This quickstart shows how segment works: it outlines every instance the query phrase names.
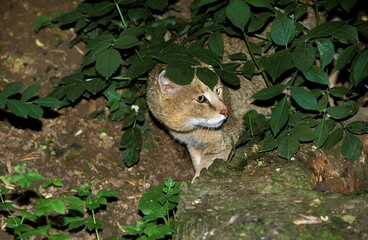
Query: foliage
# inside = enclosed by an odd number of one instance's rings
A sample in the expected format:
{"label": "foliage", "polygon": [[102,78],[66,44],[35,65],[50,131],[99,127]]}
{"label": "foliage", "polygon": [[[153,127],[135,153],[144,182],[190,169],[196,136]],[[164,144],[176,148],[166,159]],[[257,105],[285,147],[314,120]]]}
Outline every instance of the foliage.
{"label": "foliage", "polygon": [[[14,173],[10,175],[0,176],[0,179],[3,183],[0,188],[0,207],[6,219],[6,229],[18,239],[28,239],[34,237],[42,237],[42,239],[69,239],[70,235],[59,230],[66,228],[69,232],[85,228],[89,231],[94,231],[97,239],[99,239],[99,230],[102,226],[95,216],[95,212],[107,204],[109,198],[117,196],[118,192],[106,189],[99,190],[96,194],[92,193],[90,184],[88,183],[83,187],[76,187],[76,196],[43,197],[37,189],[40,187],[45,189],[51,186],[62,187],[62,183],[60,179],[48,179],[30,170],[25,169],[27,165],[23,164],[14,167]],[[24,197],[31,191],[37,194],[34,209],[30,208],[21,208],[16,207],[15,202],[7,199],[12,194],[14,198],[13,188],[17,190],[17,194]],[[35,181],[42,181],[44,184],[33,187]]]}
{"label": "foliage", "polygon": [[139,209],[143,215],[143,219],[137,222],[135,226],[127,225],[122,228],[124,231],[132,234],[128,236],[124,236],[124,238],[144,239],[148,239],[152,240],[157,239],[163,239],[172,235],[174,230],[174,225],[170,218],[176,209],[179,201],[180,188],[180,184],[173,181],[174,180],[170,177],[165,181],[164,185],[157,186],[144,193],[139,202]]}
{"label": "foliage", "polygon": [[19,117],[25,118],[32,117],[30,118],[41,119],[43,116],[44,112],[42,108],[47,106],[47,108],[60,106],[62,102],[54,97],[47,97],[39,98],[35,96],[40,91],[40,85],[36,84],[28,86],[22,93],[19,93],[23,86],[22,82],[16,81],[18,82],[13,82],[6,85],[2,92],[0,92],[0,109],[6,109],[15,115]]}
{"label": "foliage", "polygon": [[[363,0],[349,1],[338,0],[324,1],[308,1],[308,4],[292,0],[228,0],[224,1],[206,0],[196,0],[192,2],[192,17],[186,22],[180,22],[166,14],[169,4],[167,0],[100,0],[82,2],[74,12],[59,16],[58,21],[62,27],[74,27],[77,35],[71,44],[84,42],[88,51],[78,72],[62,79],[51,96],[63,100],[66,105],[74,103],[83,98],[103,96],[107,99],[107,106],[110,110],[109,119],[123,122],[125,130],[121,142],[125,162],[129,167],[138,160],[142,142],[144,120],[147,112],[145,101],[145,83],[147,72],[159,62],[167,64],[166,71],[168,77],[178,84],[189,84],[195,74],[209,86],[213,86],[217,76],[230,87],[239,85],[239,74],[249,78],[260,74],[269,86],[253,95],[254,99],[267,102],[273,105],[273,112],[267,124],[268,129],[263,129],[265,139],[262,145],[263,152],[277,148],[279,156],[289,159],[295,154],[302,142],[312,142],[319,148],[329,148],[341,141],[341,151],[346,158],[352,161],[358,161],[362,148],[362,142],[354,135],[368,133],[367,122],[353,122],[348,124],[344,121],[355,115],[367,97],[368,53],[366,47],[368,34],[367,23],[356,18],[356,9],[365,4]],[[239,53],[229,57],[233,62],[224,62],[224,43],[222,34],[243,39],[249,50],[249,54]],[[334,73],[339,73],[336,83],[331,83]],[[330,21],[336,16],[345,16],[340,20]],[[315,13],[315,24],[305,20],[313,18]],[[203,67],[200,62],[212,66],[211,69]],[[326,20],[320,18],[324,14]]]}

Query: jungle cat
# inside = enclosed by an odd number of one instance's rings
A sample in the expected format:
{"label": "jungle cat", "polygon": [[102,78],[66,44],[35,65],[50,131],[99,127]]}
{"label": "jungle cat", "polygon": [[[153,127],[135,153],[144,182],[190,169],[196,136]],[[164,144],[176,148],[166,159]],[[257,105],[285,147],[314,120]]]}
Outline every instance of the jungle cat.
{"label": "jungle cat", "polygon": [[232,144],[238,140],[243,130],[243,117],[245,113],[253,109],[261,113],[268,113],[268,109],[258,107],[252,104],[251,96],[260,89],[266,87],[262,78],[253,78],[251,82],[240,75],[241,83],[239,89],[233,89],[225,86],[218,80],[216,85],[212,90],[195,76],[189,85],[178,85],[171,81],[165,74],[164,65],[159,64],[150,72],[148,81],[147,98],[148,107],[155,118],[161,122],[169,131],[174,138],[187,146],[194,167],[195,173],[194,179],[199,176],[202,169],[210,166],[216,158],[227,160],[232,148]]}

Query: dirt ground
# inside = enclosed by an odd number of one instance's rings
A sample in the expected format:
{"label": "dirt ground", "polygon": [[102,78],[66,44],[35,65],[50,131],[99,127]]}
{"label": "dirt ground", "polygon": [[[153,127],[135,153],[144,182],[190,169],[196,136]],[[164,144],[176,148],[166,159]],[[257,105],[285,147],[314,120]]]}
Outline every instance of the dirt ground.
{"label": "dirt ground", "polygon": [[[49,178],[62,177],[65,189],[77,186],[82,186],[87,182],[91,182],[93,190],[97,191],[103,187],[120,191],[117,201],[108,204],[106,210],[98,212],[97,216],[103,223],[102,238],[112,235],[118,236],[123,234],[118,225],[134,224],[139,217],[137,210],[137,206],[140,196],[151,187],[162,183],[168,176],[172,176],[175,180],[189,180],[194,175],[189,157],[184,147],[172,140],[168,134],[152,124],[154,131],[153,136],[146,140],[148,146],[156,146],[142,150],[140,163],[129,169],[123,163],[122,154],[118,148],[122,131],[122,123],[87,118],[91,107],[91,102],[83,101],[75,106],[59,110],[60,117],[52,117],[38,121],[21,119],[5,112],[0,112],[0,176],[9,173],[12,167],[20,163],[26,162],[29,168]],[[52,90],[52,84],[58,79],[74,72],[79,66],[83,51],[83,44],[69,49],[68,44],[74,35],[73,30],[46,29],[35,35],[33,29],[33,23],[38,15],[54,16],[59,12],[67,12],[73,10],[80,1],[36,0],[11,0],[0,3],[0,90],[8,83],[15,81],[22,81],[27,86],[36,83],[40,84],[42,89],[39,95],[44,96]],[[73,235],[73,239],[95,239],[94,234],[89,235],[85,230]],[[3,229],[0,233],[0,239],[13,239]],[[56,195],[60,194],[57,189],[51,189],[51,194]],[[56,48],[55,41],[63,40],[62,44]],[[1,226],[3,220],[0,215]]]}

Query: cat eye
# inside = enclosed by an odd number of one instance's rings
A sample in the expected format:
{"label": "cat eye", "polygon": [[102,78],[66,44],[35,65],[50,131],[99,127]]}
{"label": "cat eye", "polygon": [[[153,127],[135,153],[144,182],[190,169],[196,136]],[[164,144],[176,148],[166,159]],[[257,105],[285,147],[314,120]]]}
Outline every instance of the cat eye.
{"label": "cat eye", "polygon": [[198,103],[202,103],[206,101],[206,99],[204,95],[199,95],[201,96],[196,97],[196,99],[195,99]]}
{"label": "cat eye", "polygon": [[217,95],[220,95],[222,92],[222,88],[216,88],[215,92],[216,92]]}

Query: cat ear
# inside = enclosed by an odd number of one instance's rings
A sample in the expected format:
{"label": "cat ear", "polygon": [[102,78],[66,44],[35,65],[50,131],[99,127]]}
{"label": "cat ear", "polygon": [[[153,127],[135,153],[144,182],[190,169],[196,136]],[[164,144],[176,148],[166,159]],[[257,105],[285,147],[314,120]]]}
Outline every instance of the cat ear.
{"label": "cat ear", "polygon": [[169,79],[165,76],[165,70],[161,72],[158,78],[158,82],[160,87],[161,92],[168,95],[172,95],[176,93],[179,89],[179,85],[178,85],[174,83]]}

